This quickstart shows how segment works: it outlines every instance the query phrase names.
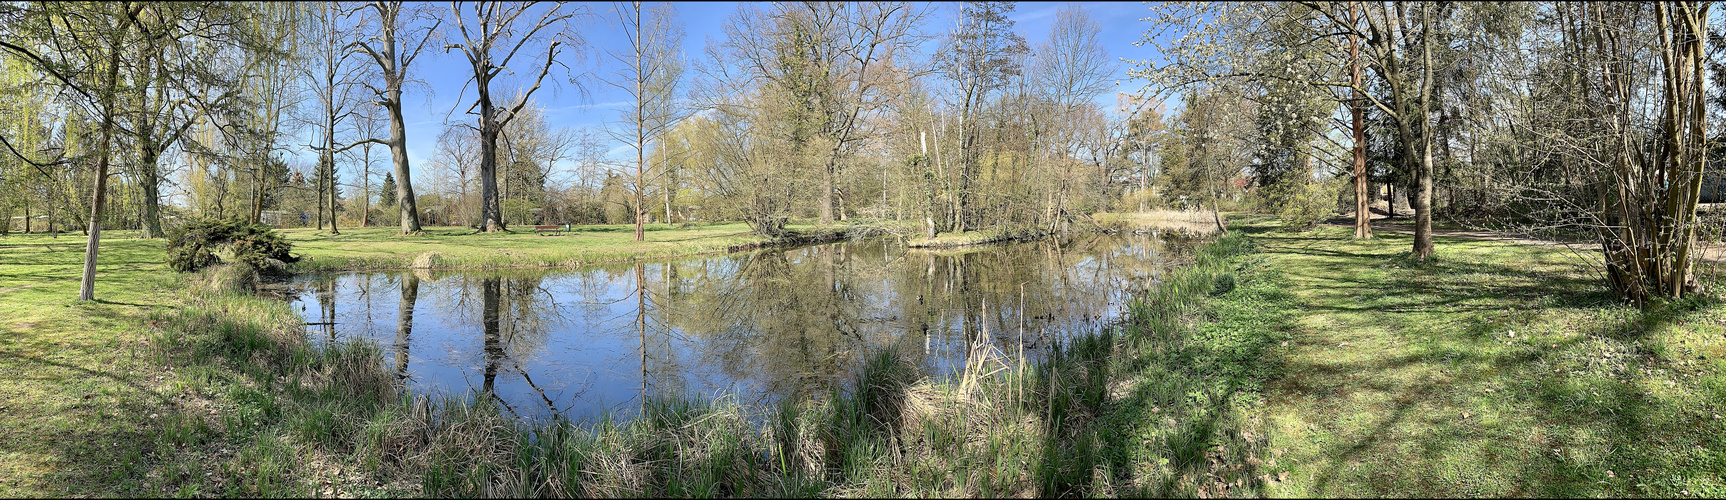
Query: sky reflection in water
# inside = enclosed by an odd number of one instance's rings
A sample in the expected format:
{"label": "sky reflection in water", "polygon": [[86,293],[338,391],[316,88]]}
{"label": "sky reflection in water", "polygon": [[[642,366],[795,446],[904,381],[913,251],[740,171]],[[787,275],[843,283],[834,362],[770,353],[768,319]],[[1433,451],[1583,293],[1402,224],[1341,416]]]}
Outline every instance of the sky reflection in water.
{"label": "sky reflection in water", "polygon": [[385,364],[418,393],[455,394],[488,390],[513,413],[535,419],[557,414],[576,420],[631,413],[643,394],[731,396],[750,404],[820,393],[849,379],[871,351],[888,347],[919,359],[928,374],[944,378],[962,367],[972,339],[985,338],[1005,353],[1017,354],[1022,333],[1027,356],[1034,358],[1054,340],[1092,332],[1117,318],[1129,298],[1155,283],[1190,242],[1177,235],[1094,235],[939,252],[908,249],[891,238],[673,261],[533,272],[473,273],[394,272],[307,276],[294,280],[291,301],[302,310],[314,341],[369,339],[383,347]]}

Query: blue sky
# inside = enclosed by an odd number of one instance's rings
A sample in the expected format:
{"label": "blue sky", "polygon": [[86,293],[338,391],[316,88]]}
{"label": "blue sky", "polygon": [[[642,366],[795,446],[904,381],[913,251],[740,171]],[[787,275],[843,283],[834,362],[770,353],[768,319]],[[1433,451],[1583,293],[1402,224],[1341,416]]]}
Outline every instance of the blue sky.
{"label": "blue sky", "polygon": [[[586,99],[563,78],[534,94],[537,102],[547,109],[547,121],[552,127],[598,128],[616,120],[629,98],[625,93],[599,81],[618,69],[600,51],[622,49],[625,45],[609,3],[591,3],[584,6],[592,14],[575,25],[590,46],[588,60],[569,65],[589,90]],[[457,53],[429,49],[414,63],[413,74],[427,85],[410,87],[403,100],[408,146],[417,191],[427,190],[430,161],[445,120],[471,121],[475,117],[463,113],[474,97],[471,88],[462,93],[471,71],[465,59]],[[1149,24],[1138,20],[1149,14],[1148,6],[1137,2],[1079,2],[1101,29],[1100,37],[1114,56],[1135,59],[1151,58],[1150,47],[1133,47]],[[738,8],[737,2],[676,2],[677,11],[685,32],[684,56],[693,62],[705,57],[703,50],[711,38],[715,43],[723,38],[722,25]],[[1016,22],[1015,29],[1034,48],[1046,39],[1050,25],[1066,2],[1020,2],[1010,17]],[[935,10],[926,30],[939,34],[950,30],[959,4],[937,3],[928,5]],[[1117,68],[1122,92],[1136,91],[1143,83],[1130,80],[1124,75],[1129,66],[1121,63]],[[343,177],[357,181],[354,169],[343,165]],[[388,167],[374,167],[374,186]],[[1112,93],[1098,100],[1112,105],[1115,99]],[[570,179],[567,173],[555,172],[554,178]],[[310,162],[311,154],[304,154],[300,162]],[[933,51],[934,40],[924,50]],[[568,169],[565,164],[554,169]]]}

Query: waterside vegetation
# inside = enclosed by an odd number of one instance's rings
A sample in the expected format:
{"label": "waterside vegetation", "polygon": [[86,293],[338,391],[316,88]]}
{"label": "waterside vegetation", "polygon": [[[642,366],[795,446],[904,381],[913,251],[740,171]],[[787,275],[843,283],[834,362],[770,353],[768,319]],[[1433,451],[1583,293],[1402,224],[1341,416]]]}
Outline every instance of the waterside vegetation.
{"label": "waterside vegetation", "polygon": [[481,269],[532,267],[571,267],[601,263],[660,259],[729,252],[784,245],[818,243],[902,231],[898,225],[889,222],[876,224],[852,224],[821,227],[792,224],[780,238],[754,235],[745,224],[648,224],[644,226],[645,241],[634,241],[634,225],[573,225],[569,230],[533,231],[522,228],[509,232],[475,234],[469,227],[425,227],[419,234],[402,236],[386,227],[344,229],[339,235],[308,228],[280,230],[292,243],[301,260],[291,268],[297,272],[320,272],[416,268]]}
{"label": "waterside vegetation", "polygon": [[[726,399],[653,399],[632,418],[598,422],[518,421],[480,395],[411,395],[394,384],[375,345],[351,342],[314,347],[305,340],[301,318],[284,303],[240,293],[221,266],[182,279],[161,272],[159,240],[109,239],[116,261],[135,264],[111,271],[141,292],[109,301],[71,303],[66,292],[77,269],[77,249],[45,236],[13,238],[6,249],[4,369],[37,374],[36,383],[9,386],[0,407],[8,422],[4,494],[581,496],[1184,495],[1227,496],[1383,495],[1411,491],[1437,495],[1720,495],[1722,398],[1720,303],[1696,299],[1645,310],[1623,305],[1564,249],[1497,241],[1447,240],[1437,259],[1410,260],[1403,234],[1353,241],[1342,227],[1295,233],[1264,217],[1235,215],[1232,235],[1197,249],[1189,264],[1131,307],[1128,322],[1059,347],[1035,363],[979,342],[963,372],[951,379],[926,378],[894,351],[883,350],[847,385],[821,397],[761,408]],[[95,328],[72,327],[94,316]]]}

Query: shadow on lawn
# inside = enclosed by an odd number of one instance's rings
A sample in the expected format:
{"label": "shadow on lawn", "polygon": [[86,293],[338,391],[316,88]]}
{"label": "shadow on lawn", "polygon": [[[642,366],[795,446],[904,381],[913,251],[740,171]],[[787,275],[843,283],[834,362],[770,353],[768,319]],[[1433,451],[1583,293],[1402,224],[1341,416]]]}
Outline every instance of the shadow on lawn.
{"label": "shadow on lawn", "polygon": [[[1353,252],[1314,247],[1313,238],[1260,228],[1248,231],[1272,252],[1310,256],[1304,267],[1282,271],[1308,288],[1338,294],[1308,298],[1296,307],[1337,327],[1300,326],[1292,347],[1270,364],[1267,396],[1331,436],[1315,448],[1309,495],[1571,496],[1672,495],[1718,485],[1719,473],[1726,470],[1722,424],[1711,416],[1720,401],[1685,392],[1685,386],[1726,386],[1711,371],[1661,376],[1678,368],[1654,331],[1695,321],[1719,303],[1693,300],[1645,310],[1623,308],[1605,286],[1576,273],[1546,271],[1465,248],[1446,252],[1441,238],[1439,259],[1417,262],[1406,258],[1407,246],[1367,242]],[[1679,392],[1664,395],[1647,389],[1662,385]],[[1408,236],[1392,235],[1385,239],[1407,241]]]}

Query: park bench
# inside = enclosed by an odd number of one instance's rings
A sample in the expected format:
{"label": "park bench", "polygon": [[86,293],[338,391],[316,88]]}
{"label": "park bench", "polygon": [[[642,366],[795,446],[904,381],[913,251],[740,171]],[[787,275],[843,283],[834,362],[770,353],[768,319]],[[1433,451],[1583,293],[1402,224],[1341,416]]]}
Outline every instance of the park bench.
{"label": "park bench", "polygon": [[537,225],[533,227],[535,231],[567,231],[568,229],[566,225]]}

